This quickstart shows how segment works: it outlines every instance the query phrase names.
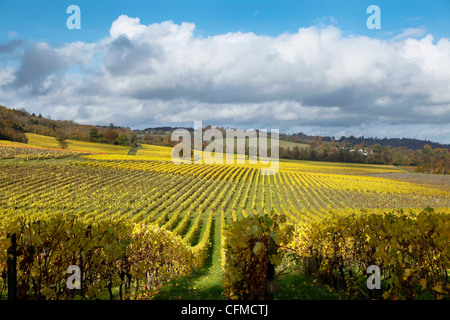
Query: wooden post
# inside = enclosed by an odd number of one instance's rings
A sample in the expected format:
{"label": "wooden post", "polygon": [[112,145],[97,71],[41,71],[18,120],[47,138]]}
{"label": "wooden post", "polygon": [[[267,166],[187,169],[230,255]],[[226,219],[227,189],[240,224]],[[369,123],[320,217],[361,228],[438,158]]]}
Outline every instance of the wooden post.
{"label": "wooden post", "polygon": [[84,282],[84,260],[80,249],[80,256],[79,254],[80,262],[80,267],[79,265],[80,271],[80,283],[81,293],[80,293],[83,298],[85,297]]}
{"label": "wooden post", "polygon": [[7,253],[8,254],[7,258],[7,262],[8,292],[8,300],[18,300],[17,279],[17,252],[16,233],[10,235],[11,242],[11,246],[8,248]]}
{"label": "wooden post", "polygon": [[274,264],[270,262],[270,256],[274,254],[277,254],[277,246],[275,242],[271,236],[269,240],[268,251],[268,263],[267,278],[267,282],[266,295],[265,299],[270,300],[274,300],[274,295],[275,275],[275,266]]}
{"label": "wooden post", "polygon": [[110,274],[109,278],[108,287],[108,291],[110,296],[110,300],[113,300],[114,298],[112,291],[112,277]]}

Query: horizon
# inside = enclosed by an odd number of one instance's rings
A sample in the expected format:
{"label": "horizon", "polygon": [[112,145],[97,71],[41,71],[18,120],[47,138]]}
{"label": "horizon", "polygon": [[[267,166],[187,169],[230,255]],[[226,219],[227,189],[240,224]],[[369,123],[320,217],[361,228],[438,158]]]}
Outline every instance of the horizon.
{"label": "horizon", "polygon": [[[324,135],[319,137],[326,138],[331,138],[339,141],[342,137],[347,138],[365,139],[374,140],[389,140],[393,139],[406,140],[414,140],[428,142],[441,145],[449,148],[450,144],[439,142],[441,141],[434,141],[426,139],[419,139],[412,137],[391,137],[363,136],[365,135],[359,136],[350,135],[346,136],[328,136]],[[191,127],[187,126],[182,126],[160,125],[153,127],[149,127],[141,129],[136,129],[129,126],[118,126],[113,123],[107,125],[91,124],[79,123],[75,121],[68,119],[56,119],[50,118],[50,120],[61,121],[73,121],[75,124],[83,126],[108,127],[112,124],[116,129],[125,128],[129,128],[133,131],[142,131],[161,128],[167,127],[173,129],[182,129],[195,130],[194,126]],[[202,128],[210,126],[214,128],[233,129],[242,129],[245,131],[250,128],[232,127],[228,126],[218,125],[205,124]],[[278,133],[287,135],[304,134],[312,137],[315,135],[309,135],[301,131],[289,133],[281,131]],[[256,128],[255,131],[264,130],[264,128]],[[33,113],[31,113],[23,108],[21,108],[32,116]],[[42,117],[47,118],[46,116],[41,115]],[[16,109],[12,108],[6,107],[9,109]]]}
{"label": "horizon", "polygon": [[[79,0],[81,29],[68,29],[70,13],[65,12],[70,4],[52,0],[35,1],[25,0],[19,7],[13,0],[5,0],[0,5],[0,104],[57,119],[65,119],[85,124],[106,126],[110,123],[137,130],[153,127],[185,127],[197,120],[215,126],[267,129],[277,129],[286,134],[302,132],[308,135],[339,137],[343,136],[412,139],[450,145],[450,1],[438,0],[428,3],[424,1],[310,1],[217,1],[213,3],[201,0],[193,1],[144,2],[135,0],[108,2]],[[369,29],[367,8],[372,4],[379,5],[381,29]]]}

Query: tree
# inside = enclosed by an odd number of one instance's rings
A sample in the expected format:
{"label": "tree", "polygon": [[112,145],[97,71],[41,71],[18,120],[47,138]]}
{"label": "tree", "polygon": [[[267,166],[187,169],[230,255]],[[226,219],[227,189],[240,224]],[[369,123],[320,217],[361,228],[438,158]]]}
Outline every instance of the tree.
{"label": "tree", "polygon": [[98,128],[94,127],[93,126],[90,130],[90,141],[92,142],[96,142],[98,138]]}
{"label": "tree", "polygon": [[361,143],[361,148],[364,150],[366,150],[367,146],[368,148],[368,143],[364,141],[364,142]]}
{"label": "tree", "polygon": [[119,133],[118,137],[115,139],[114,144],[119,145],[126,145],[128,144],[128,140],[127,136],[123,133]]}
{"label": "tree", "polygon": [[381,145],[377,143],[377,145],[376,143],[373,147],[373,152],[376,153],[381,153],[383,149]]}
{"label": "tree", "polygon": [[68,144],[66,140],[67,139],[67,135],[63,130],[59,129],[56,131],[55,138],[59,143],[60,148],[65,149],[68,147]]}
{"label": "tree", "polygon": [[143,138],[143,142],[148,144],[151,143],[151,136],[147,133],[146,133]]}
{"label": "tree", "polygon": [[114,130],[110,128],[108,129],[107,129],[104,135],[108,143],[113,143],[114,141],[118,136],[117,132]]}
{"label": "tree", "polygon": [[310,148],[313,149],[318,146],[320,145],[320,141],[314,136],[312,140],[309,144]]}
{"label": "tree", "polygon": [[108,142],[106,138],[105,138],[103,133],[102,132],[98,132],[97,142],[103,143],[107,143]]}
{"label": "tree", "polygon": [[71,139],[79,140],[82,141],[86,141],[88,140],[87,135],[87,131],[86,133],[78,129],[76,129],[74,134],[72,135]]}
{"label": "tree", "polygon": [[132,147],[136,147],[137,145],[136,141],[137,141],[136,133],[133,131],[131,131],[129,135],[129,143]]}

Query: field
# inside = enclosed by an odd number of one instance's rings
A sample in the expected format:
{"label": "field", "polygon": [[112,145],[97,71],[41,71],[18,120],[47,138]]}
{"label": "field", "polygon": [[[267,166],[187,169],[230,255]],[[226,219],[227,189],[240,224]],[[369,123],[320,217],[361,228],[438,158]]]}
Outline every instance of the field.
{"label": "field", "polygon": [[[37,220],[56,216],[61,213],[70,214],[89,225],[104,221],[110,221],[158,226],[180,237],[200,258],[203,269],[189,278],[171,281],[152,297],[162,299],[189,299],[204,298],[221,299],[222,254],[223,246],[221,235],[225,226],[246,217],[274,211],[285,216],[288,222],[295,226],[303,225],[329,217],[332,211],[358,210],[364,208],[374,212],[390,209],[411,209],[418,212],[427,206],[448,212],[450,205],[449,176],[422,178],[395,167],[387,166],[296,161],[280,161],[280,171],[272,176],[260,175],[260,167],[248,165],[175,164],[170,161],[171,148],[144,145],[133,155],[127,155],[130,148],[73,141],[69,141],[69,150],[81,153],[69,161],[30,161],[25,165],[17,161],[0,161],[0,224],[5,225],[9,221],[19,217]],[[28,135],[29,145],[41,148],[57,148],[54,139],[35,135]]]}
{"label": "field", "polygon": [[[107,144],[103,144],[80,141],[72,140],[67,140],[68,148],[66,149],[72,151],[85,153],[106,154],[121,154],[126,155],[130,149],[130,147]],[[37,147],[46,148],[60,148],[58,142],[55,138],[51,137],[28,133],[26,135],[28,139],[28,145]]]}

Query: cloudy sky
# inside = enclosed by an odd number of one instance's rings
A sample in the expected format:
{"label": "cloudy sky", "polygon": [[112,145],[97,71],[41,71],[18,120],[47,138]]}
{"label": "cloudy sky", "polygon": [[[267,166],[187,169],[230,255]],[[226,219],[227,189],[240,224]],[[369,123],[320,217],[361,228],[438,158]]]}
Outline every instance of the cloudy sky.
{"label": "cloudy sky", "polygon": [[[260,129],[278,129],[282,132],[304,132],[310,134],[337,136],[346,135],[381,137],[412,137],[450,144],[450,0],[419,1],[363,0],[254,1],[208,0],[172,1],[120,1],[0,0],[0,105],[21,108],[57,119],[69,119],[82,123],[106,125],[111,123],[136,129],[154,126],[193,126],[194,120],[207,124]],[[66,22],[70,15],[65,11],[73,3],[81,8],[81,30],[68,30]],[[368,29],[366,23],[371,14],[365,11],[373,3],[381,8],[381,29]]]}

